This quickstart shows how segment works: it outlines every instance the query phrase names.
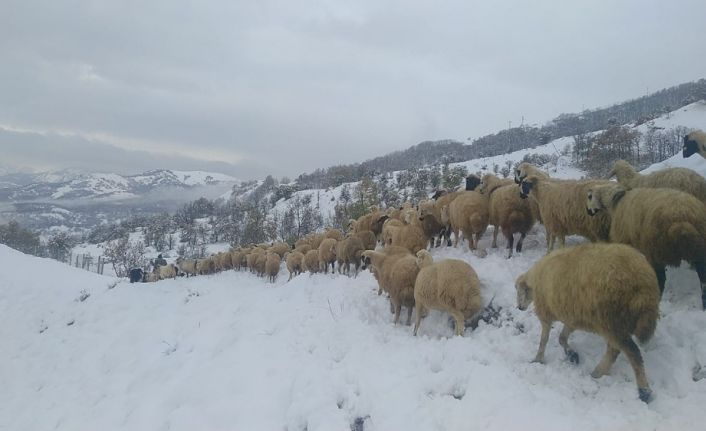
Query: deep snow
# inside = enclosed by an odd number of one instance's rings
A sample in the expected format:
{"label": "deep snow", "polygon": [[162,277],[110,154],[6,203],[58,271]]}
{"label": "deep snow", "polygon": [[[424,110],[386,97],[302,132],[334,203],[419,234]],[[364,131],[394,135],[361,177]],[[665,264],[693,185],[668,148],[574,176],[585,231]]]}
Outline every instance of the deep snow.
{"label": "deep snow", "polygon": [[[588,375],[603,353],[604,345],[598,336],[577,332],[571,342],[582,358],[578,367],[567,362],[556,340],[559,330],[555,328],[547,349],[547,365],[530,364],[538,345],[540,326],[532,310],[523,313],[515,308],[514,279],[545,252],[541,228],[526,241],[526,251],[508,261],[500,248],[481,260],[467,251],[442,248],[434,252],[436,258],[455,257],[471,262],[481,278],[485,300],[503,308],[500,321],[467,331],[464,337],[453,337],[446,315],[434,312],[422,322],[419,338],[411,336],[411,326],[393,326],[387,299],[376,294],[376,283],[367,271],[355,279],[337,275],[301,275],[288,283],[284,268],[274,286],[248,273],[229,272],[208,276],[135,285],[79,270],[54,261],[30,257],[0,245],[0,259],[9,270],[0,273],[0,337],[5,345],[0,354],[0,430],[111,430],[349,430],[358,418],[366,430],[542,429],[546,430],[643,429],[703,429],[706,381],[692,381],[693,368],[706,361],[706,313],[699,310],[698,280],[688,268],[670,270],[656,335],[643,349],[647,373],[656,398],[649,406],[638,400],[633,372],[622,355],[610,375],[596,381]],[[487,246],[489,235],[480,244]]]}

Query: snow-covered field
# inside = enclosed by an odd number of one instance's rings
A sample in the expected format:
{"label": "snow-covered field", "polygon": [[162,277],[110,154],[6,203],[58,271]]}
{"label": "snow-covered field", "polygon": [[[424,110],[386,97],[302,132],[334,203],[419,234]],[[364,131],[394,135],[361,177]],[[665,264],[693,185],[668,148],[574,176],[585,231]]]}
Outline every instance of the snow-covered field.
{"label": "snow-covered field", "polygon": [[[481,260],[467,251],[442,248],[434,252],[436,258],[452,257],[470,261],[481,277],[484,299],[502,307],[500,320],[454,338],[446,316],[435,311],[423,321],[419,337],[411,336],[411,326],[393,326],[387,299],[376,294],[376,282],[367,271],[355,279],[337,275],[302,275],[287,283],[284,267],[274,286],[248,273],[227,272],[215,275],[135,285],[72,268],[52,260],[30,257],[0,245],[0,258],[6,270],[0,273],[0,337],[4,345],[0,353],[0,429],[15,430],[309,430],[511,430],[515,429],[572,430],[679,430],[703,429],[706,381],[693,381],[694,369],[706,361],[706,314],[700,310],[697,277],[687,268],[669,270],[666,293],[661,306],[662,318],[653,339],[643,349],[647,374],[656,398],[649,405],[639,402],[632,370],[622,355],[610,375],[596,381],[588,375],[603,353],[604,345],[599,336],[578,332],[571,339],[582,360],[578,367],[567,362],[553,332],[548,348],[546,365],[530,364],[538,345],[540,326],[531,308],[524,313],[515,308],[514,278],[544,254],[544,239],[541,227],[525,241],[525,252],[508,261],[500,248]],[[480,244],[488,246],[489,234]]]}

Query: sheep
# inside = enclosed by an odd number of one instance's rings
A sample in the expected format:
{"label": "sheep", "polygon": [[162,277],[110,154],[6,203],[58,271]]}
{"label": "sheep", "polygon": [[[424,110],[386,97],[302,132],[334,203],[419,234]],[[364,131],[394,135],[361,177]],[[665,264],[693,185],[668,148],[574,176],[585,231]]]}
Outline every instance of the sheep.
{"label": "sheep", "polygon": [[446,207],[442,208],[441,215],[442,219],[442,223],[450,225],[455,237],[454,243],[454,247],[458,246],[461,231],[468,240],[470,250],[474,251],[478,249],[478,242],[486,230],[488,225],[488,196],[480,194],[478,191],[464,191]]}
{"label": "sheep", "polygon": [[451,247],[451,232],[452,232],[450,223],[447,218],[445,221],[441,215],[442,211],[452,203],[456,198],[460,196],[463,192],[459,191],[457,192],[448,192],[436,198],[434,204],[434,214],[437,219],[444,227],[444,231],[442,235],[446,240],[446,245]]}
{"label": "sheep", "polygon": [[283,257],[285,253],[291,251],[291,247],[287,243],[283,242],[279,242],[274,244],[273,244],[268,250],[275,253],[281,258]]}
{"label": "sheep", "polygon": [[363,265],[361,269],[366,270],[369,266],[377,281],[379,287],[378,291],[378,295],[381,295],[383,291],[387,291],[387,278],[388,272],[396,260],[407,255],[412,255],[407,248],[395,246],[389,246],[380,252],[369,250],[363,251],[362,256]]}
{"label": "sheep", "polygon": [[400,246],[408,249],[411,253],[415,253],[418,251],[426,248],[428,240],[420,226],[409,224],[411,225],[405,225],[393,230],[391,234],[391,245],[396,246]]}
{"label": "sheep", "polygon": [[402,257],[394,261],[389,271],[386,282],[387,290],[390,298],[391,308],[394,312],[394,324],[396,325],[399,321],[402,306],[406,306],[408,311],[406,325],[410,325],[412,311],[415,304],[414,293],[414,289],[415,283],[419,269],[417,265],[417,258],[413,255],[402,255]]}
{"label": "sheep", "polygon": [[319,255],[318,250],[310,250],[305,254],[302,266],[302,270],[310,272],[310,274],[314,274],[319,272]]}
{"label": "sheep", "polygon": [[373,222],[383,215],[377,206],[373,206],[368,214],[363,215],[356,220],[350,222],[349,228],[349,232],[358,232],[366,230],[371,230],[371,226]]}
{"label": "sheep", "polygon": [[312,233],[308,235],[307,235],[310,246],[311,245],[312,249],[318,249],[321,243],[325,238],[323,233]]}
{"label": "sheep", "polygon": [[436,210],[435,200],[427,200],[419,203],[418,216],[422,230],[429,241],[429,248],[436,247],[440,245],[443,236],[446,231],[444,226],[441,222],[440,212]]}
{"label": "sheep", "polygon": [[280,269],[281,258],[277,253],[271,252],[266,253],[265,272],[268,278],[268,281],[274,283]]}
{"label": "sheep", "polygon": [[694,130],[688,134],[683,137],[684,146],[683,147],[683,157],[687,158],[696,153],[697,153],[706,159],[706,133],[700,130]]}
{"label": "sheep", "polygon": [[509,180],[503,180],[492,174],[486,174],[483,178],[479,189],[480,193],[489,195],[489,224],[494,226],[492,245],[493,249],[497,247],[497,239],[498,229],[502,231],[507,240],[508,258],[512,257],[514,238],[514,233],[520,233],[520,238],[517,244],[516,252],[521,252],[524,239],[535,222],[529,200],[521,198],[517,192],[517,187]]}
{"label": "sheep", "polygon": [[232,268],[231,256],[230,252],[220,252],[214,256],[214,261],[216,271],[222,271],[227,270]]}
{"label": "sheep", "polygon": [[481,311],[483,307],[483,301],[480,291],[480,282],[476,273],[470,265],[464,261],[453,259],[446,259],[435,263],[427,250],[420,250],[417,254],[417,264],[419,268],[414,287],[414,298],[417,311],[416,320],[413,333],[416,337],[422,318],[428,309],[435,309],[445,311],[451,314],[455,321],[455,335],[463,336],[464,326],[464,321]]}
{"label": "sheep", "polygon": [[627,190],[615,183],[588,189],[586,207],[588,214],[595,215],[602,212],[609,212],[611,221],[609,236],[611,242],[621,243],[631,245],[644,254],[656,272],[660,292],[664,291],[666,279],[665,266],[678,266],[683,259],[692,264],[697,273],[701,287],[702,308],[706,311],[706,208],[703,203],[691,195],[674,189],[650,189],[642,188]]}
{"label": "sheep", "polygon": [[129,272],[129,279],[131,284],[137,282],[143,282],[144,280],[145,273],[142,268],[131,268]]}
{"label": "sheep", "polygon": [[295,243],[294,248],[296,249],[306,245],[310,247],[312,247],[311,246],[308,241],[302,238],[303,239],[298,239]]}
{"label": "sheep", "polygon": [[215,270],[215,262],[213,257],[208,257],[197,262],[197,274],[203,275],[212,274]]}
{"label": "sheep", "polygon": [[[385,221],[392,217],[388,214],[382,215],[376,219],[371,223],[370,230],[375,236],[376,240],[381,237],[382,231]],[[363,230],[357,233],[368,232]]]}
{"label": "sheep", "polygon": [[180,271],[187,275],[187,279],[190,275],[193,276],[198,273],[197,268],[197,260],[193,259],[188,260],[181,257],[176,258],[176,264]]}
{"label": "sheep", "polygon": [[157,267],[158,271],[158,276],[160,280],[166,279],[169,278],[174,278],[178,275],[178,271],[175,265],[173,264],[167,264],[169,265],[164,265]]}
{"label": "sheep", "polygon": [[381,238],[384,246],[391,245],[392,240],[393,232],[400,228],[405,226],[403,222],[397,219],[390,218],[386,216],[383,216],[385,219],[382,230]]}
{"label": "sheep", "polygon": [[257,253],[254,265],[256,274],[260,277],[264,277],[266,273],[267,256],[267,252]]}
{"label": "sheep", "polygon": [[702,176],[690,169],[684,168],[667,168],[644,175],[639,173],[627,162],[623,160],[617,160],[609,174],[608,178],[615,176],[618,182],[627,190],[640,187],[649,188],[670,188],[683,191],[692,195],[701,201],[706,203],[706,179]]}
{"label": "sheep", "polygon": [[295,246],[294,252],[295,251],[297,251],[305,255],[308,251],[312,250],[312,246],[309,244],[307,243],[306,243]]}
{"label": "sheep", "polygon": [[241,249],[236,249],[231,252],[231,267],[236,270],[240,270],[242,266],[243,257],[243,253]]}
{"label": "sheep", "polygon": [[354,234],[358,238],[362,241],[364,249],[369,250],[374,250],[377,242],[375,233],[370,230],[365,231],[360,231]]}
{"label": "sheep", "polygon": [[[361,261],[362,253],[365,249],[363,242],[356,234],[344,239],[342,247],[337,247],[336,251],[337,259],[342,259],[344,266],[345,275],[350,275],[350,265],[353,264],[355,269],[355,276],[357,277],[358,272],[361,265]],[[339,274],[341,268],[339,263]]]}
{"label": "sheep", "polygon": [[565,324],[558,340],[570,361],[578,364],[579,356],[568,344],[569,335],[577,329],[598,334],[606,341],[607,349],[604,356],[591,374],[596,379],[608,373],[620,352],[626,355],[634,371],[640,400],[649,402],[651,394],[639,348],[631,338],[634,334],[640,343],[646,343],[654,333],[659,315],[660,294],[656,275],[647,259],[634,248],[621,244],[592,243],[558,250],[542,258],[528,271],[517,278],[516,283],[518,308],[525,311],[531,302],[535,302],[535,312],[542,326],[539,348],[533,362],[543,363],[545,350],[552,323],[557,320]]}
{"label": "sheep", "polygon": [[318,250],[319,260],[319,264],[321,269],[324,273],[328,273],[328,265],[331,264],[332,274],[334,271],[334,266],[336,259],[336,245],[337,241],[332,238],[325,238],[321,243]]}
{"label": "sheep", "polygon": [[527,176],[532,175],[545,179],[549,179],[550,177],[547,173],[539,169],[533,165],[527,162],[521,162],[515,170],[514,182],[519,185]]}
{"label": "sheep", "polygon": [[339,274],[343,274],[343,269],[345,265],[344,249],[348,242],[348,241],[352,234],[349,233],[347,237],[340,241],[336,242],[336,256],[337,270]]}
{"label": "sheep", "polygon": [[146,282],[155,282],[159,281],[159,275],[157,271],[151,271],[153,272],[149,272],[146,276]]}
{"label": "sheep", "polygon": [[300,274],[303,270],[303,266],[304,254],[300,252],[295,250],[295,251],[287,253],[285,257],[286,266],[289,272],[289,277],[288,281],[292,280],[292,277]]}
{"label": "sheep", "polygon": [[590,217],[586,210],[585,200],[587,191],[591,188],[611,184],[609,181],[593,180],[558,180],[540,175],[531,174],[525,177],[520,184],[520,196],[524,199],[530,198],[536,200],[539,206],[540,215],[546,230],[547,254],[553,250],[556,241],[558,238],[560,247],[564,247],[566,235],[578,234],[588,239],[592,242],[607,240],[610,228],[610,216],[604,213],[594,217]]}
{"label": "sheep", "polygon": [[324,234],[324,238],[331,238],[340,241],[344,239],[344,234],[338,229],[327,229],[325,233]]}

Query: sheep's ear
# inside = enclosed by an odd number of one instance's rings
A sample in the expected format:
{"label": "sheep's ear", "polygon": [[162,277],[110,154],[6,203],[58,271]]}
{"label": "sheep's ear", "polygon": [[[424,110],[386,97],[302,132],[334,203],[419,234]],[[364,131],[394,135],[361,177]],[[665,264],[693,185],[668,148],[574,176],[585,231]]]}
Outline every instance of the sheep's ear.
{"label": "sheep's ear", "polygon": [[605,178],[609,180],[610,179],[616,175],[615,170],[615,168],[612,168],[606,176]]}

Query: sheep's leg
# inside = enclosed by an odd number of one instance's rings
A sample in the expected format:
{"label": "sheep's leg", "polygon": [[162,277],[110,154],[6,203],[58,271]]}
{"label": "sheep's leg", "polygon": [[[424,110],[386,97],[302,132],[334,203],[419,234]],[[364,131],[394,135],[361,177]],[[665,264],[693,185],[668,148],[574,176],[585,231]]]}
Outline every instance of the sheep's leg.
{"label": "sheep's leg", "polygon": [[288,281],[291,281],[293,274],[293,272],[290,272],[289,275]]}
{"label": "sheep's leg", "polygon": [[451,237],[451,231],[449,227],[447,226],[444,231],[444,236],[446,239],[446,243],[447,247],[448,247],[452,246]]}
{"label": "sheep's leg", "polygon": [[507,240],[507,246],[506,246],[508,253],[507,257],[508,259],[512,257],[514,241],[514,235],[512,234],[508,234],[510,235],[505,235]]}
{"label": "sheep's leg", "polygon": [[701,286],[701,290],[702,306],[703,310],[706,310],[706,262],[694,262],[693,264],[698,275],[700,282]]}
{"label": "sheep's leg", "polygon": [[409,306],[407,312],[408,310],[407,315],[406,326],[410,326],[411,324],[411,319],[413,308],[412,306]]}
{"label": "sheep's leg", "polygon": [[462,313],[458,312],[453,312],[452,315],[454,319],[455,323],[455,335],[459,336],[463,336],[464,328],[465,330],[464,319],[465,321],[464,316]]}
{"label": "sheep's leg", "polygon": [[521,233],[521,235],[516,247],[516,252],[520,253],[522,250],[523,242],[526,236],[526,233]]}
{"label": "sheep's leg", "polygon": [[492,243],[491,247],[493,248],[497,248],[497,240],[498,230],[499,230],[497,225],[494,226]]}
{"label": "sheep's leg", "polygon": [[391,303],[394,307],[394,313],[395,315],[394,320],[394,324],[397,325],[399,321],[399,319],[401,312],[401,302],[399,301],[393,301],[391,298]]}
{"label": "sheep's leg", "polygon": [[565,353],[570,362],[575,364],[579,364],[579,357],[578,353],[571,348],[568,343],[568,339],[570,335],[575,329],[565,324],[561,332],[559,337],[559,341],[560,345],[564,348]]}
{"label": "sheep's leg", "polygon": [[565,248],[565,235],[559,235],[559,248]]}
{"label": "sheep's leg", "polygon": [[454,234],[454,242],[453,246],[456,248],[458,246],[459,238],[460,240],[459,230],[451,228]]}
{"label": "sheep's leg", "polygon": [[544,361],[544,355],[547,343],[551,329],[551,322],[547,322],[541,321],[542,329],[539,347],[536,356],[532,362],[543,363]]}
{"label": "sheep's leg", "polygon": [[424,307],[421,305],[417,303],[417,313],[414,327],[413,331],[413,335],[416,336],[424,313]]}
{"label": "sheep's leg", "polygon": [[620,352],[620,350],[614,347],[609,343],[607,343],[607,348],[605,354],[599,363],[591,374],[592,378],[599,378],[609,373],[610,370]]}
{"label": "sheep's leg", "polygon": [[630,337],[624,339],[619,341],[619,348],[627,357],[634,371],[638,388],[639,399],[646,403],[650,401],[652,392],[649,386],[644,369],[644,363],[639,348]]}
{"label": "sheep's leg", "polygon": [[659,267],[653,267],[655,271],[658,281],[658,283],[660,291],[660,299],[665,289],[666,277],[666,268],[663,266]]}

